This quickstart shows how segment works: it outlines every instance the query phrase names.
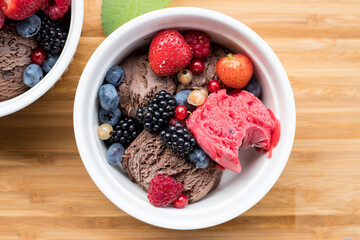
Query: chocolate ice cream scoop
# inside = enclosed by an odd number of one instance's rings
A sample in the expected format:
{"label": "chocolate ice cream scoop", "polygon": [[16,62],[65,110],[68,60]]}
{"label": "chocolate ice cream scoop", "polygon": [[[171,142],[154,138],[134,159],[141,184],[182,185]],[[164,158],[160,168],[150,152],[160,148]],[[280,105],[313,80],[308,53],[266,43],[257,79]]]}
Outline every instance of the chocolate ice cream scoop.
{"label": "chocolate ice cream scoop", "polygon": [[127,158],[123,160],[122,164],[128,175],[131,180],[139,185],[143,190],[147,191],[150,182],[157,173],[171,176],[182,183],[184,187],[184,193],[188,198],[190,202],[195,202],[206,196],[206,195],[217,187],[221,179],[222,171],[215,167],[213,160],[205,169],[194,168],[196,167],[184,156],[177,155],[172,149],[167,148],[159,136],[150,133],[144,130],[136,139],[125,152],[126,155],[131,155],[131,158]]}
{"label": "chocolate ice cream scoop", "polygon": [[31,62],[31,56],[32,52],[37,46],[36,41],[31,38],[24,38],[19,35],[16,30],[14,24],[9,26],[4,26],[0,31],[0,101],[4,101],[10,99],[19,95],[28,90],[28,87],[23,83],[22,76],[25,69]]}
{"label": "chocolate ice cream scoop", "polygon": [[147,51],[142,50],[134,53],[128,57],[120,64],[123,68],[125,72],[125,78],[123,83],[119,85],[118,92],[121,100],[119,101],[122,112],[131,117],[135,118],[137,109],[146,104],[157,93],[162,90],[164,90],[171,94],[174,94],[176,90],[176,76],[161,77],[152,72],[149,64]]}

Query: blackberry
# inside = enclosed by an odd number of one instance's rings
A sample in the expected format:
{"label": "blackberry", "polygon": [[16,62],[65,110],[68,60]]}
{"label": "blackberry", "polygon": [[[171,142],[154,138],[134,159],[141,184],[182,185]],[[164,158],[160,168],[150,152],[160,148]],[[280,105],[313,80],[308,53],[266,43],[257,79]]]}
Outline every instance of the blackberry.
{"label": "blackberry", "polygon": [[174,114],[176,106],[176,100],[170,94],[163,90],[158,93],[148,103],[148,105],[143,108],[139,108],[137,111],[137,120],[141,122],[146,130],[150,132],[158,133],[159,131],[167,126],[169,121]]}
{"label": "blackberry", "polygon": [[165,130],[161,130],[160,135],[161,139],[165,142],[167,146],[175,151],[179,154],[183,155],[184,154],[188,154],[193,150],[196,145],[196,142],[191,131],[186,127],[185,127],[180,123],[176,123],[175,125],[171,125]]}
{"label": "blackberry", "polygon": [[42,49],[46,51],[48,53],[53,53],[53,54],[61,52],[65,44],[67,38],[67,34],[63,27],[60,25],[58,21],[54,21],[49,18],[50,17],[44,16],[43,16],[41,20],[42,21],[40,30],[39,31],[35,37],[36,41],[38,42]]}
{"label": "blackberry", "polygon": [[111,145],[115,143],[121,143],[125,148],[129,146],[134,139],[141,133],[142,129],[142,127],[135,123],[134,119],[127,117],[125,117],[119,121],[114,127],[113,134],[107,141],[108,144]]}

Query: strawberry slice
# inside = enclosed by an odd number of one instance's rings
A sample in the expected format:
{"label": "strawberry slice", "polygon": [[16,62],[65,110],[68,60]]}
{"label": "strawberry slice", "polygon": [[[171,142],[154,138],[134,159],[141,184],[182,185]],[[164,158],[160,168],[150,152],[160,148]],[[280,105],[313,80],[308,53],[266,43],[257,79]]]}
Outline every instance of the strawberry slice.
{"label": "strawberry slice", "polygon": [[27,18],[32,15],[39,9],[41,4],[41,0],[0,0],[0,8],[6,17],[15,20],[22,20]]}

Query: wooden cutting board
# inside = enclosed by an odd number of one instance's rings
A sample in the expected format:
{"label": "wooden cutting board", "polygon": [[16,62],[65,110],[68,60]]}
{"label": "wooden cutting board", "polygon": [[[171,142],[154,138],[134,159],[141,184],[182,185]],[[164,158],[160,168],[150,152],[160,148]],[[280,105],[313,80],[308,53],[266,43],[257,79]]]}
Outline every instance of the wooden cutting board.
{"label": "wooden cutting board", "polygon": [[360,239],[360,0],[222,0],[173,0],[171,6],[191,6],[207,8],[227,14],[243,22],[259,34],[271,46],[282,62],[289,76],[295,96],[297,111],[297,127],[295,143],[288,163],[280,179],[268,194],[251,210],[231,221],[216,227],[195,231],[172,231],[151,226],[133,218],[114,206],[97,188],[87,173],[78,154],[74,138],[72,122],[73,101],[78,80],[86,63],[93,52],[105,38],[100,25],[101,0],[86,0],[84,28],[78,50],[69,69],[60,82],[38,101],[20,112],[0,119],[0,240],[25,239],[79,239],[94,240],[125,239],[270,239],[276,240],[283,239]]}

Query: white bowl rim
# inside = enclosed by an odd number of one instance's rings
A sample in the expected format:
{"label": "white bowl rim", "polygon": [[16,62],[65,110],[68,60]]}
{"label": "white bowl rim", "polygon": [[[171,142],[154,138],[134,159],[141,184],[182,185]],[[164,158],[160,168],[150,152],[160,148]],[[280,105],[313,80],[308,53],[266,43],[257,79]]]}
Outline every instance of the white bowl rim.
{"label": "white bowl rim", "polygon": [[[284,68],[275,54],[265,41],[252,30],[238,20],[218,12],[201,8],[187,7],[177,7],[162,9],[150,12],[131,20],[120,27],[105,39],[92,55],[84,69],[77,88],[74,105],[74,130],[77,146],[82,160],[89,174],[94,182],[106,197],[125,212],[134,217],[142,221],[155,226],[171,229],[186,230],[206,228],[226,222],[240,215],[248,210],[263,198],[276,182],[284,169],[290,155],[295,135],[296,121],[295,102],[291,86]],[[194,15],[219,20],[223,23],[242,30],[252,39],[257,48],[264,52],[267,57],[272,59],[272,64],[276,66],[277,74],[281,76],[283,88],[287,90],[284,94],[286,95],[289,114],[289,140],[288,144],[289,148],[284,151],[281,166],[272,172],[270,180],[259,187],[258,193],[246,199],[246,204],[239,205],[233,205],[230,213],[219,215],[207,218],[200,222],[190,221],[173,223],[167,219],[158,219],[157,216],[150,216],[146,215],[129,204],[132,201],[136,202],[136,199],[128,199],[122,196],[115,198],[111,188],[108,184],[113,181],[108,179],[98,172],[93,161],[90,160],[91,156],[85,140],[87,130],[82,128],[81,123],[84,117],[82,114],[82,103],[86,98],[87,95],[85,85],[90,69],[95,66],[96,58],[110,45],[115,42],[119,35],[137,25],[150,19],[162,18],[168,16],[173,16]],[[117,190],[126,192],[126,188]]]}
{"label": "white bowl rim", "polygon": [[80,38],[83,24],[84,14],[84,0],[72,0],[71,15],[70,26],[66,43],[60,56],[57,62],[48,74],[35,86],[20,95],[5,101],[0,102],[0,117],[8,115],[18,111],[26,107],[34,102],[42,96],[60,79],[62,75],[66,70],[71,62],[76,51]]}

